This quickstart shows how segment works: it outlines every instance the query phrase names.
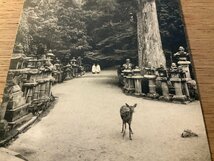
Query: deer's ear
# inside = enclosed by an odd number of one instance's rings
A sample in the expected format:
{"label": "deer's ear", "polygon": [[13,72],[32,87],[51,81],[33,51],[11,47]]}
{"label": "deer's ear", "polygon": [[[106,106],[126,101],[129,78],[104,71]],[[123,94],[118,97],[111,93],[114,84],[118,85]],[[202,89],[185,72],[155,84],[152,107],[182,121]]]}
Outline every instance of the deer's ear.
{"label": "deer's ear", "polygon": [[130,106],[126,103],[124,104],[128,107]]}
{"label": "deer's ear", "polygon": [[134,104],[134,107],[137,107],[137,104]]}

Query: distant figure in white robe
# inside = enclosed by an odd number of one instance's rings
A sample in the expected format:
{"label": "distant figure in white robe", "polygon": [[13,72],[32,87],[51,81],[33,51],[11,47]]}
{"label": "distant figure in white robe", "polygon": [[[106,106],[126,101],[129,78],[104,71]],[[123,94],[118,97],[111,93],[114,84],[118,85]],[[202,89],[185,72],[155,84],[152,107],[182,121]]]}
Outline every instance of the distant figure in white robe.
{"label": "distant figure in white robe", "polygon": [[93,64],[92,69],[92,74],[96,74],[97,68],[96,70],[96,66],[97,65]]}
{"label": "distant figure in white robe", "polygon": [[99,64],[97,64],[96,67],[96,72],[98,75],[101,71],[101,68]]}

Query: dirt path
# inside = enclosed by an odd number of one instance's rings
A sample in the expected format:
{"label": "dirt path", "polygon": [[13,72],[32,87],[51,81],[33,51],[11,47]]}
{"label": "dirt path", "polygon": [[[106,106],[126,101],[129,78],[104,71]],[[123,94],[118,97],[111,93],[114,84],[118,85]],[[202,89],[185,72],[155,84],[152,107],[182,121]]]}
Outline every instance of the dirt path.
{"label": "dirt path", "polygon": [[[210,161],[209,156],[209,152],[199,102],[195,102],[188,105],[182,105],[165,103],[127,96],[122,93],[121,89],[117,87],[116,72],[112,71],[105,71],[98,75],[88,74],[81,78],[76,79],[54,86],[53,92],[59,99],[53,110],[38,123],[17,139],[9,148],[22,154],[31,161]],[[138,106],[135,111],[132,125],[134,133],[132,141],[128,140],[128,136],[123,140],[121,134],[121,120],[119,114],[119,108],[126,102],[130,104],[138,103]],[[183,139],[180,136],[181,132],[188,127],[199,134],[199,138]]]}

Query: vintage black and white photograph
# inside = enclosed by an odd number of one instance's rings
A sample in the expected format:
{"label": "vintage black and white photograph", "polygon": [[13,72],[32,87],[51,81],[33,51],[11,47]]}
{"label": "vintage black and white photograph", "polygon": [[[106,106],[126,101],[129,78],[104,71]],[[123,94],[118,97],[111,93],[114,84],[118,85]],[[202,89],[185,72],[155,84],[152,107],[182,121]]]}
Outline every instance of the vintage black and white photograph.
{"label": "vintage black and white photograph", "polygon": [[4,161],[133,161],[211,161],[210,152],[203,115],[194,67],[194,63],[185,30],[185,25],[179,0],[25,0],[9,69],[0,112],[0,149],[6,156],[0,156]]}

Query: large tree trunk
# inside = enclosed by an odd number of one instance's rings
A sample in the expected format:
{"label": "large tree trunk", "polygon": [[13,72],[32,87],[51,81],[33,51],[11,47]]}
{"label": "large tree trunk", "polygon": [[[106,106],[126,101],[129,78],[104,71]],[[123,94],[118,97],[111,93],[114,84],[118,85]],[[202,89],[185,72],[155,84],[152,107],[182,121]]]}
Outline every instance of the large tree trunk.
{"label": "large tree trunk", "polygon": [[157,13],[155,0],[139,0],[139,7],[137,15],[137,20],[138,26],[137,24],[138,32],[138,49],[139,61],[139,65],[141,68],[147,66],[149,61],[152,65],[154,67],[159,67],[162,63],[165,67],[166,63],[166,62],[164,54],[162,48],[162,46],[158,22]]}

